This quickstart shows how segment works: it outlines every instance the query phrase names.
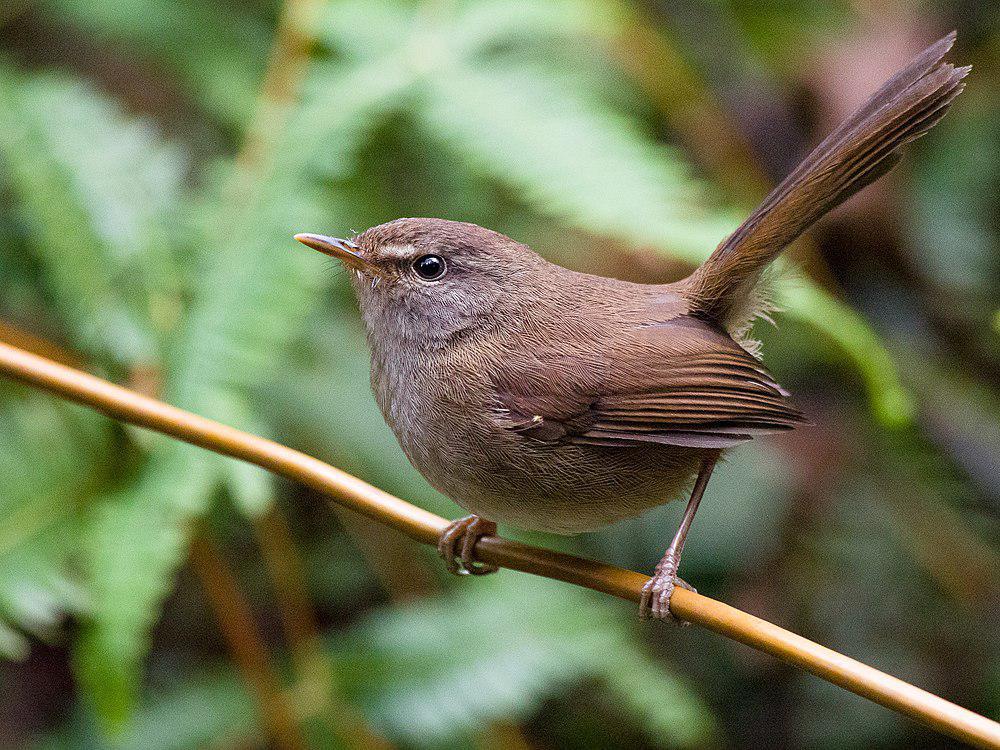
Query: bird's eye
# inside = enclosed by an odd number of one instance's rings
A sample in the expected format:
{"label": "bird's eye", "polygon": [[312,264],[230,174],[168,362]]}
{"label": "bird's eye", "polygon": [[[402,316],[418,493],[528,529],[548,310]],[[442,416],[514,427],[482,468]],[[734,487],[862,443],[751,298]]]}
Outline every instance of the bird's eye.
{"label": "bird's eye", "polygon": [[413,263],[413,270],[420,278],[429,281],[434,281],[443,277],[446,271],[446,264],[443,258],[437,255],[429,254],[417,258]]}

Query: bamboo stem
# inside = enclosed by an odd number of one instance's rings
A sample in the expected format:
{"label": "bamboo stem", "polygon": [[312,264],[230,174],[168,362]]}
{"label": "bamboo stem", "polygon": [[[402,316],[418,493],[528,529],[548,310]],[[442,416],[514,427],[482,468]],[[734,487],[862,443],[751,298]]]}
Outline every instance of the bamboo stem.
{"label": "bamboo stem", "polygon": [[[102,412],[114,418],[163,433],[224,455],[244,460],[311,487],[350,508],[394,528],[423,544],[434,544],[449,521],[391,495],[325,463],[283,445],[229,427],[144,396],[85,373],[4,344],[0,343],[0,373]],[[791,663],[844,688],[919,721],[943,733],[979,747],[1000,750],[1000,724],[823,646],[720,602],[678,587],[671,598],[671,610],[679,617]],[[494,537],[480,540],[475,553],[485,562],[575,584],[637,603],[647,575]]]}
{"label": "bamboo stem", "polygon": [[285,0],[282,9],[268,64],[258,97],[256,110],[247,128],[242,146],[236,160],[237,186],[245,188],[247,182],[257,179],[266,172],[278,140],[310,66],[310,53],[316,41],[316,23],[326,0]]}
{"label": "bamboo stem", "polygon": [[302,750],[306,747],[290,705],[282,690],[280,679],[254,621],[248,604],[242,595],[234,574],[212,540],[205,531],[194,536],[190,546],[190,561],[201,582],[220,628],[238,667],[258,704],[257,712],[271,740],[282,750]]}
{"label": "bamboo stem", "polygon": [[307,591],[302,561],[287,522],[280,510],[276,506],[253,521],[254,534],[272,582],[284,631],[298,676],[297,692],[301,715],[303,704],[322,719],[326,728],[344,747],[359,750],[386,750],[392,746],[367,725],[361,715],[337,694],[332,664],[322,645],[319,628]]}

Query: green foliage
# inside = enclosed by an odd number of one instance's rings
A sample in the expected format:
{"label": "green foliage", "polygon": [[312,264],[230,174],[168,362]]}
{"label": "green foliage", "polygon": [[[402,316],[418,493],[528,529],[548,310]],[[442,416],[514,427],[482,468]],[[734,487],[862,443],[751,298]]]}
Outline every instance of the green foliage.
{"label": "green foliage", "polygon": [[[40,69],[0,57],[0,317],[44,333],[83,357],[89,370],[150,386],[169,402],[247,430],[285,440],[446,515],[457,510],[416,476],[378,414],[367,385],[367,352],[341,274],[290,241],[296,230],[346,232],[401,215],[424,214],[469,219],[536,242],[541,252],[574,250],[561,236],[623,254],[642,247],[688,267],[703,258],[740,218],[717,189],[662,137],[655,105],[619,63],[637,19],[630,5],[609,0],[410,2],[349,0],[329,5],[313,30],[318,40],[296,95],[256,103],[278,12],[277,3],[226,4],[212,0],[43,0],[31,10],[71,50]],[[23,659],[34,636],[58,641],[66,614],[79,619],[72,660],[82,699],[72,731],[52,746],[105,747],[109,727],[122,747],[186,747],[262,741],[249,699],[229,672],[148,687],[150,635],[178,578],[192,531],[221,499],[251,518],[269,509],[276,491],[268,476],[242,464],[132,429],[118,430],[103,418],[0,383],[0,652]],[[379,609],[328,642],[341,693],[394,741],[415,746],[452,746],[496,721],[528,721],[581,683],[592,685],[655,746],[702,746],[719,730],[697,692],[638,643],[628,610],[589,593],[505,573],[409,606]],[[996,158],[984,147],[997,132],[985,106],[976,116],[950,119],[918,163],[913,221],[924,267],[990,300],[995,244],[988,219]],[[722,580],[768,562],[795,503],[788,466],[777,452],[748,454],[713,486],[685,563]],[[779,285],[777,302],[834,347],[829,356],[859,375],[880,423],[907,426],[916,408],[883,341],[861,315],[806,280]],[[329,616],[355,618],[378,585],[340,535],[306,551],[328,563],[308,576],[332,578],[312,591]],[[647,567],[665,544],[675,508],[626,523],[592,543],[603,556]],[[779,49],[807,19],[838,20],[814,4],[791,13],[716,4],[752,33],[757,49]],[[118,66],[94,71],[87,55]],[[911,377],[927,406],[927,382]],[[946,371],[949,395],[963,381]],[[135,93],[155,86],[154,104]]]}
{"label": "green foliage", "polygon": [[346,638],[335,641],[338,673],[346,695],[366,707],[370,721],[388,736],[406,744],[449,746],[457,735],[470,735],[499,718],[527,719],[556,691],[585,678],[598,678],[636,723],[649,729],[651,741],[659,747],[701,746],[713,731],[709,712],[684,682],[654,661],[634,642],[628,609],[599,595],[552,581],[504,573],[466,587],[452,596],[373,615]]}
{"label": "green foliage", "polygon": [[24,79],[0,68],[0,98],[8,115],[0,123],[0,154],[9,168],[11,187],[20,200],[20,210],[34,237],[32,248],[43,271],[47,296],[63,317],[78,344],[91,354],[121,362],[153,361],[158,357],[160,339],[178,313],[178,282],[170,247],[170,227],[174,223],[185,164],[178,150],[161,142],[148,124],[127,119],[116,106],[82,83],[47,77]]}
{"label": "green foliage", "polygon": [[92,608],[76,647],[75,666],[85,697],[100,716],[106,729],[114,731],[121,727],[131,713],[138,692],[143,660],[149,646],[149,631],[159,615],[159,607],[171,588],[176,571],[186,552],[187,523],[193,509],[180,507],[186,498],[206,484],[207,466],[189,447],[190,455],[172,454],[175,470],[164,469],[165,463],[154,467],[134,485],[105,498],[92,509],[80,533],[81,554],[90,584]]}
{"label": "green foliage", "polygon": [[[646,729],[651,747],[704,747],[716,731],[710,712],[688,683],[653,658],[634,639],[629,608],[602,596],[553,581],[505,573],[449,595],[390,610],[376,610],[345,633],[329,637],[328,644],[339,692],[361,708],[375,730],[406,747],[463,747],[499,719],[528,720],[547,701],[583,681],[597,680],[601,689],[638,726]],[[258,731],[249,700],[232,674],[197,676],[141,707],[116,740],[116,748],[179,750],[228,741],[249,741]],[[84,722],[78,730],[42,747],[79,747],[89,732]]]}
{"label": "green foliage", "polygon": [[8,657],[25,657],[29,646],[17,630],[22,629],[42,638],[54,638],[65,614],[86,612],[89,602],[87,591],[73,565],[81,506],[102,479],[102,456],[110,447],[107,421],[96,415],[19,389],[15,399],[0,399],[0,519],[0,571],[0,653]]}

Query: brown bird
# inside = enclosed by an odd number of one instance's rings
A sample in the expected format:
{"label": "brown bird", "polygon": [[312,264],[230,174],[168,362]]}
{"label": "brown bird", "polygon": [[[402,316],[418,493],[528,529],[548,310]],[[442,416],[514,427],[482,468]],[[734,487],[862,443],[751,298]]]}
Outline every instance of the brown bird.
{"label": "brown bird", "polygon": [[349,240],[310,234],[295,235],[304,244],[340,259],[350,269],[372,353],[371,381],[379,407],[413,465],[437,488],[473,514],[453,522],[440,539],[439,550],[452,573],[481,574],[496,570],[474,560],[475,541],[496,532],[495,521],[563,534],[596,529],[678,497],[695,480],[681,525],[643,592],[640,615],[667,618],[676,576],[684,541],[719,454],[758,435],[791,429],[804,419],[759,360],[747,331],[768,306],[760,277],[770,261],[820,217],[889,170],[898,161],[900,148],[932,128],[962,89],[968,69],[940,62],[955,40],[954,32],[927,49],[877,91],[859,111],[823,141],[688,278],[667,285],[643,285],[575,272],[553,264],[513,239],[476,225],[428,218],[403,218],[374,227]]}

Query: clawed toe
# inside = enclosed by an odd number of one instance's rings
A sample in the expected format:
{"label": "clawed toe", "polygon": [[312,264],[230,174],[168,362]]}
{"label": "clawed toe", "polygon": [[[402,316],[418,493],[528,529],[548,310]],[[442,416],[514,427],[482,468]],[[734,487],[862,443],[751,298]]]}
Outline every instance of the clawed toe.
{"label": "clawed toe", "polygon": [[448,571],[453,574],[460,575],[459,563],[455,555],[455,547],[458,542],[464,533],[464,527],[461,522],[467,519],[461,519],[449,525],[441,535],[438,542],[438,552],[445,564]]}
{"label": "clawed toe", "polygon": [[456,520],[449,525],[441,535],[438,544],[438,551],[450,573],[458,575],[482,575],[497,572],[497,566],[481,563],[475,559],[474,550],[479,538],[496,534],[496,524],[473,514]]}
{"label": "clawed toe", "polygon": [[689,624],[674,616],[670,609],[670,600],[676,585],[694,592],[696,590],[677,576],[677,561],[668,556],[663,559],[657,566],[655,573],[643,587],[640,602],[639,614],[641,619],[659,619],[682,625]]}

